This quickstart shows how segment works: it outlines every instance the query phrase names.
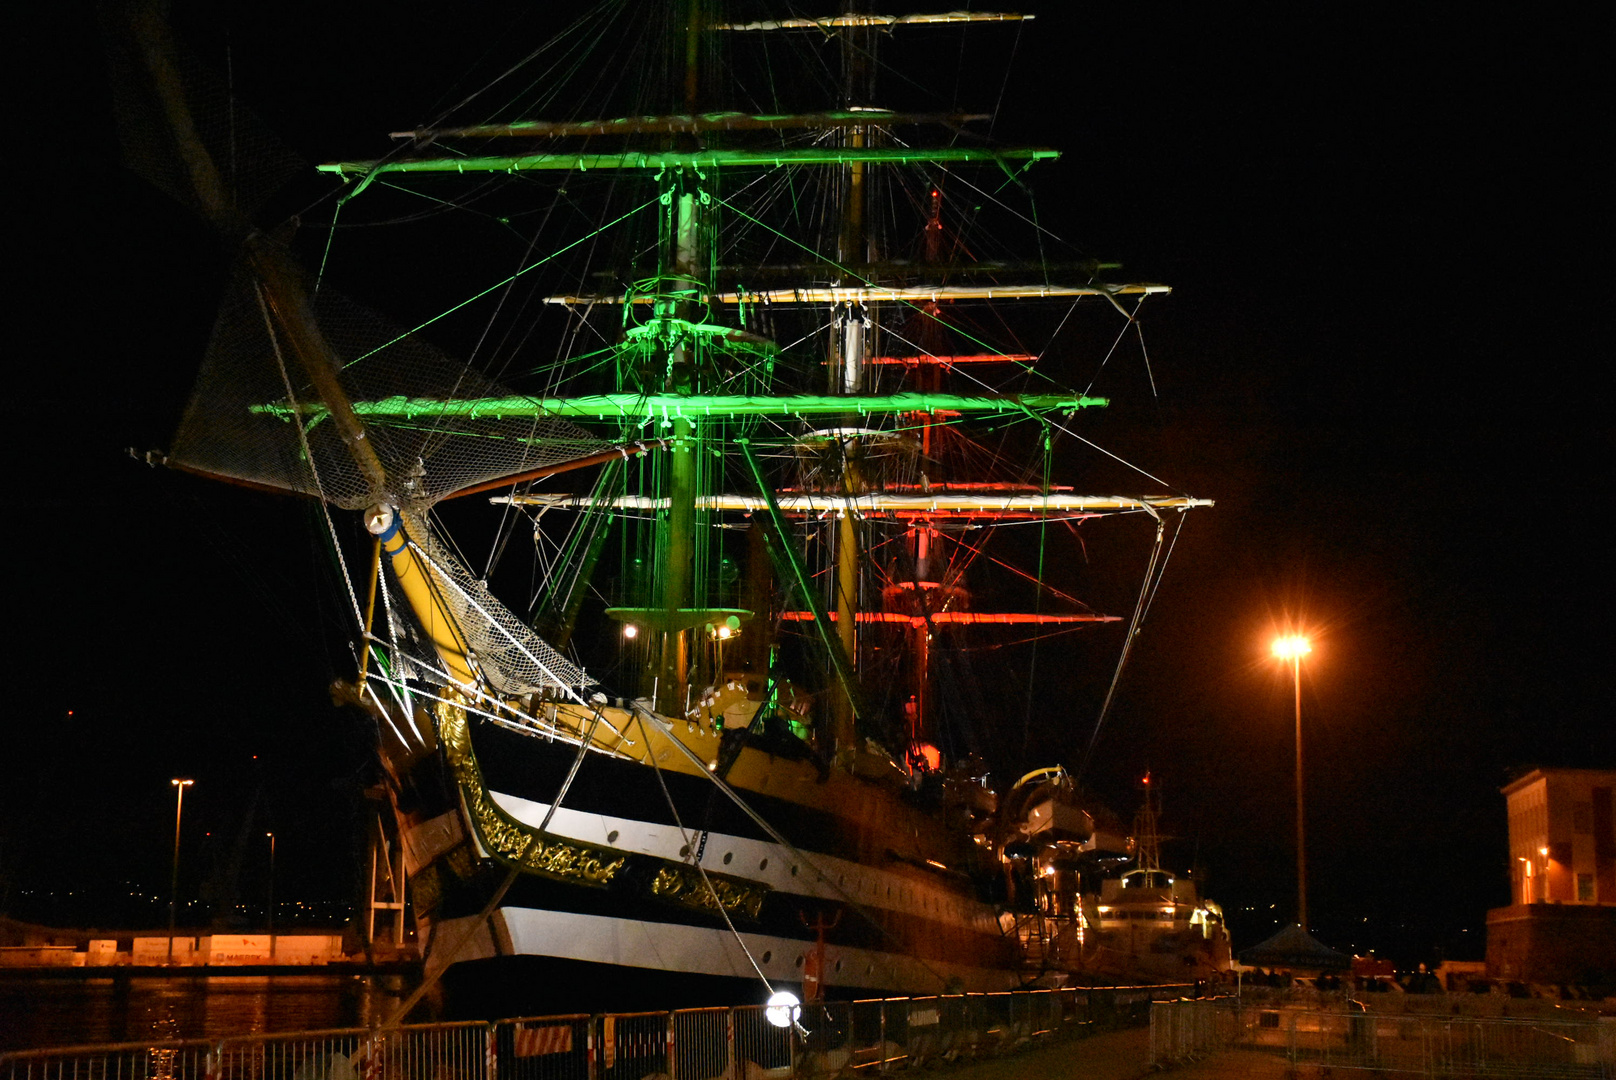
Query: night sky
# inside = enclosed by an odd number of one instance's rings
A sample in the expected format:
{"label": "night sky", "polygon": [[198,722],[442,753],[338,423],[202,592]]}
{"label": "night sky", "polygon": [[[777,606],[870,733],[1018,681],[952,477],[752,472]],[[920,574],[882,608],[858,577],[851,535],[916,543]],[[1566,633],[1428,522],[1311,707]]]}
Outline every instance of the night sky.
{"label": "night sky", "polygon": [[[1176,291],[1146,310],[1156,400],[1142,379],[1086,432],[1183,489],[1218,502],[1187,522],[1084,782],[1128,819],[1147,768],[1162,787],[1169,863],[1201,865],[1243,948],[1290,919],[1294,902],[1290,677],[1266,653],[1273,632],[1294,623],[1316,636],[1304,673],[1312,923],[1327,944],[1413,960],[1481,957],[1484,910],[1508,901],[1504,808],[1498,787],[1532,764],[1616,766],[1611,730],[1608,531],[1597,519],[1611,492],[1608,353],[1610,208],[1592,156],[1609,131],[1609,90],[1596,75],[1590,29],[1565,20],[1466,21],[1429,9],[1198,6],[1194,12],[1043,3],[1016,48],[999,137],[1058,145],[1067,157],[1035,175],[1047,227]],[[351,672],[343,607],[311,506],[224,488],[130,461],[123,449],[167,446],[205,343],[226,264],[202,226],[120,165],[94,13],[65,7],[21,49],[36,99],[12,111],[7,423],[10,436],[8,751],[0,759],[0,908],[40,917],[69,910],[66,889],[167,893],[175,775],[198,780],[186,802],[186,893],[235,860],[243,901],[261,898],[273,828],[282,897],[347,899],[358,885],[366,743],[358,720],[328,706],[325,685]],[[489,47],[545,31],[519,4],[477,5],[486,22],[468,27],[465,4],[344,5],[340,18],[308,3],[219,17],[180,7],[205,60],[219,66],[229,36],[239,94],[307,160],[368,153],[427,113],[439,90]],[[1092,728],[1097,699],[1049,700],[1034,747],[1074,765]]]}

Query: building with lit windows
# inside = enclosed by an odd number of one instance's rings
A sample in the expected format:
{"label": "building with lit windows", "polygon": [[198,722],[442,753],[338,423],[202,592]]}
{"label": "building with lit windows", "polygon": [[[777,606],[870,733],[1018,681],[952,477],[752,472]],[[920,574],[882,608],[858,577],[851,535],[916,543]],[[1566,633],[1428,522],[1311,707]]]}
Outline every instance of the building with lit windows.
{"label": "building with lit windows", "polygon": [[1492,979],[1559,984],[1616,982],[1616,770],[1574,769],[1534,769],[1503,788],[1508,814],[1509,854],[1512,893],[1510,905],[1487,913],[1487,971]]}

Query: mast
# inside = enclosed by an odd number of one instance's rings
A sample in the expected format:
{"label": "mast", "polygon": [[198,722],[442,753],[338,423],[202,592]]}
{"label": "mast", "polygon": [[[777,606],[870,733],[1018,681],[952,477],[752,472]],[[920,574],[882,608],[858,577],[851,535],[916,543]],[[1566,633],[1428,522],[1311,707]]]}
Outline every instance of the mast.
{"label": "mast", "polygon": [[[909,527],[914,574],[911,603],[917,605],[922,617],[910,627],[912,663],[911,682],[912,708],[908,736],[908,755],[912,761],[925,760],[920,750],[924,735],[932,728],[930,655],[934,622],[930,593],[921,585],[931,576],[933,547],[941,538],[929,520],[919,520]],[[914,317],[920,323],[913,338],[930,356],[942,352],[943,336],[939,302],[931,299]],[[924,242],[925,263],[935,266],[942,261],[941,188],[931,188]],[[922,489],[930,487],[929,465],[936,460],[933,444],[933,414],[924,410],[913,415],[920,427],[922,473],[920,480]],[[939,387],[941,370],[936,364],[919,364],[914,373],[923,392],[935,392]],[[940,579],[935,586],[943,587]]]}
{"label": "mast", "polygon": [[[844,434],[838,441],[841,457],[841,487],[846,502],[838,517],[836,543],[835,606],[836,632],[856,674],[859,665],[858,620],[861,557],[854,499],[863,490],[857,439]],[[850,299],[837,303],[832,322],[832,354],[827,367],[831,392],[853,396],[865,390],[865,378],[868,313],[863,303]],[[866,265],[874,261],[868,249],[864,206],[866,162],[853,159],[843,166],[844,194],[837,249],[840,265]],[[873,40],[868,29],[851,20],[838,29],[843,72],[843,110],[853,111],[873,104]],[[856,745],[853,702],[845,692],[835,697],[832,736],[837,749]],[[866,128],[861,124],[842,129],[843,144],[858,151],[866,146]],[[858,0],[844,0],[843,16],[861,15],[865,5]],[[848,415],[842,425],[850,431],[858,427],[857,416]]]}
{"label": "mast", "polygon": [[[832,673],[819,713],[842,752],[857,745],[857,669],[896,655],[904,683],[884,718],[909,725],[897,741],[935,741],[939,627],[1107,621],[1079,610],[1026,615],[971,611],[953,531],[1006,522],[1166,509],[1161,499],[1072,497],[1047,485],[957,484],[945,464],[961,449],[952,421],[969,414],[1034,419],[1106,403],[1076,394],[944,393],[945,371],[966,364],[1033,365],[1035,354],[998,349],[950,327],[955,302],[1094,299],[1128,313],[1120,301],[1168,291],[1155,283],[1111,284],[1096,276],[1110,264],[978,262],[951,241],[943,222],[945,170],[970,163],[1015,174],[1056,151],[912,137],[903,128],[940,124],[956,129],[971,117],[891,112],[875,107],[875,57],[880,35],[908,23],[1002,21],[1022,17],[972,12],[919,17],[870,15],[868,0],[841,0],[839,15],[821,19],[727,25],[713,17],[710,0],[681,0],[681,30],[666,47],[666,97],[681,114],[598,120],[522,120],[399,134],[413,142],[381,161],[332,163],[319,168],[354,181],[348,199],[389,172],[515,174],[545,170],[655,177],[657,244],[626,287],[611,285],[612,273],[578,279],[572,294],[542,296],[582,318],[617,307],[624,331],[616,340],[619,381],[607,394],[557,391],[555,397],[377,398],[352,404],[359,422],[403,428],[489,415],[575,417],[656,431],[667,455],[643,474],[651,482],[548,503],[639,518],[636,562],[651,568],[649,581],[635,575],[633,606],[608,608],[642,650],[644,692],[664,715],[684,714],[693,684],[723,674],[723,653],[701,647],[702,632],[764,613],[729,665],[759,674],[773,666],[767,623],[813,621]],[[700,67],[710,33],[801,29],[834,35],[841,64],[840,100],[832,111],[795,114],[723,112]],[[838,203],[813,245],[774,243],[763,266],[724,265],[716,240],[719,212],[739,236],[777,230],[730,190],[750,191],[745,171],[817,173]],[[727,496],[711,486],[723,473],[708,460],[720,433],[738,445],[770,417],[805,423],[818,458],[800,490],[780,490],[746,454],[757,492]],[[884,244],[873,222],[892,164],[924,172],[930,184],[920,259]],[[705,570],[729,550],[697,533],[725,510],[749,515],[752,542],[742,600]],[[829,324],[818,347],[772,341],[774,310],[798,327]],[[770,613],[766,585],[770,559],[786,586],[813,596]],[[775,383],[775,353],[793,349],[803,377],[822,356],[825,375]],[[262,406],[311,427],[328,405]],[[876,597],[868,564],[875,550],[893,577]],[[563,628],[577,613],[571,594],[558,612]],[[896,426],[915,451],[888,448]],[[741,183],[718,186],[727,169],[741,172]],[[599,541],[579,541],[592,562]],[[800,545],[804,524],[817,542]]]}
{"label": "mast", "polygon": [[1135,817],[1134,830],[1137,846],[1137,869],[1145,872],[1145,885],[1155,887],[1160,869],[1159,801],[1148,772],[1142,782],[1144,800]]}
{"label": "mast", "polygon": [[[685,626],[684,612],[693,606],[695,560],[696,500],[698,496],[697,435],[695,420],[682,413],[673,419],[669,469],[669,508],[665,529],[664,615],[660,669],[657,679],[656,708],[666,715],[683,714],[687,706],[692,628]],[[699,316],[693,297],[712,291],[704,273],[701,242],[705,234],[704,193],[699,191],[699,172],[693,169],[670,170],[663,182],[663,199],[669,210],[663,238],[657,309],[675,327],[687,326]],[[704,369],[703,340],[699,334],[675,337],[667,359],[663,392],[684,397],[701,392]],[[685,0],[683,100],[687,112],[696,113],[700,90],[701,0]]]}

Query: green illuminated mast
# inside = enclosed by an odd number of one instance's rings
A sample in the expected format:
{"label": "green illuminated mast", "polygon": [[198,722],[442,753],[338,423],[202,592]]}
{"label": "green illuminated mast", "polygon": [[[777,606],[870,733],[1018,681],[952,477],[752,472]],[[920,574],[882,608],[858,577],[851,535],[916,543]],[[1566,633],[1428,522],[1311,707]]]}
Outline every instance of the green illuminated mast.
{"label": "green illuminated mast", "polygon": [[[1075,496],[1049,485],[1050,419],[1109,402],[1045,382],[1053,392],[1024,393],[942,392],[956,364],[1013,364],[1033,374],[1044,353],[973,327],[984,305],[1003,302],[1066,306],[1092,299],[1134,321],[1140,304],[1167,286],[1101,280],[1116,263],[983,260],[951,235],[943,210],[951,177],[968,170],[1013,178],[1058,150],[973,144],[962,128],[985,114],[896,112],[878,105],[875,56],[882,36],[896,26],[1030,19],[991,11],[890,17],[868,13],[865,0],[840,0],[838,15],[727,24],[714,17],[712,0],[676,0],[678,32],[665,43],[663,114],[548,120],[503,119],[392,133],[401,143],[393,155],[317,166],[346,184],[349,200],[380,179],[422,173],[421,187],[458,175],[534,174],[516,187],[633,188],[644,202],[600,230],[636,219],[612,261],[534,295],[600,335],[589,378],[553,380],[540,395],[438,396],[377,391],[351,405],[351,419],[389,437],[417,431],[528,442],[524,423],[491,429],[489,421],[560,418],[590,421],[625,444],[655,427],[651,447],[587,496],[513,491],[504,502],[594,516],[569,549],[579,562],[571,593],[556,592],[537,616],[565,632],[577,617],[578,585],[619,538],[623,571],[608,581],[608,616],[622,623],[621,656],[660,715],[691,716],[693,691],[739,679],[765,698],[804,658],[779,621],[813,622],[803,639],[821,669],[818,754],[851,770],[875,733],[919,747],[934,722],[932,639],[939,625],[1097,621],[1100,615],[972,611],[960,530],[1116,513],[1181,511],[1204,503],[1187,497]],[[841,100],[819,112],[729,111],[701,70],[709,35],[748,38],[772,31],[824,33],[840,42]],[[961,419],[1044,429],[1044,479],[976,481],[964,462],[982,450]],[[327,437],[341,419],[317,398],[252,406],[290,430]],[[925,231],[909,244],[887,227],[907,182],[927,207]],[[751,189],[780,181],[804,200],[789,221],[756,208]],[[771,564],[805,611],[772,605]],[[747,530],[745,591],[737,591],[733,540]],[[726,666],[719,623],[742,635]],[[346,361],[354,377],[367,376],[375,351]],[[605,172],[598,186],[575,177]],[[737,450],[746,469],[723,463]],[[761,461],[754,448],[780,447]]]}

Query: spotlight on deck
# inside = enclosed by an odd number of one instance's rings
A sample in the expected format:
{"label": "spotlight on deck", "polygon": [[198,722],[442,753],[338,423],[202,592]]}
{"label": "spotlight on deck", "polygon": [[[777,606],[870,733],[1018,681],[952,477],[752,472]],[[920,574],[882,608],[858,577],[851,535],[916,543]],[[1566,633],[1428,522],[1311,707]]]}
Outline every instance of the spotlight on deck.
{"label": "spotlight on deck", "polygon": [[800,1018],[801,1012],[799,998],[787,991],[779,991],[770,996],[765,1007],[765,1017],[771,1025],[780,1028],[788,1028]]}

